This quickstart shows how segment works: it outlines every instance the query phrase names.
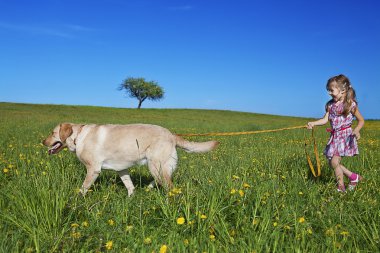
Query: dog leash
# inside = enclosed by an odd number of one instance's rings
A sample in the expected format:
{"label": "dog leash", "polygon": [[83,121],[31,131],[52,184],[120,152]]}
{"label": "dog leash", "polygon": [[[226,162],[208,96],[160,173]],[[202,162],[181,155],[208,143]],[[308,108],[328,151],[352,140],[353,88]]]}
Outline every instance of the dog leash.
{"label": "dog leash", "polygon": [[[307,126],[303,125],[302,126],[298,126],[282,128],[277,129],[265,130],[250,131],[238,132],[222,132],[200,133],[181,134],[177,134],[175,135],[187,137],[194,136],[229,136],[246,135],[250,134],[267,133],[288,130],[306,128],[306,127]],[[305,138],[305,145],[304,147],[307,160],[310,169],[314,177],[319,177],[321,174],[321,167],[316,141],[314,134],[314,129],[312,129],[312,136],[314,149],[314,153],[317,167],[317,173],[316,173],[312,162],[309,154],[307,150],[307,141],[305,136],[304,140]]]}
{"label": "dog leash", "polygon": [[316,141],[314,134],[314,128],[312,128],[312,132],[311,136],[312,136],[314,152],[317,168],[317,173],[316,173],[312,162],[309,154],[307,150],[307,142],[306,137],[304,137],[305,139],[305,147],[304,147],[307,160],[309,167],[314,177],[319,177],[321,174],[321,165],[318,153]]}
{"label": "dog leash", "polygon": [[248,131],[240,132],[219,132],[203,133],[199,133],[181,134],[177,134],[175,135],[182,136],[228,136],[245,135],[252,134],[265,133],[282,131],[287,130],[296,129],[305,128],[307,127],[303,125],[301,126],[297,126],[284,128],[267,130]]}

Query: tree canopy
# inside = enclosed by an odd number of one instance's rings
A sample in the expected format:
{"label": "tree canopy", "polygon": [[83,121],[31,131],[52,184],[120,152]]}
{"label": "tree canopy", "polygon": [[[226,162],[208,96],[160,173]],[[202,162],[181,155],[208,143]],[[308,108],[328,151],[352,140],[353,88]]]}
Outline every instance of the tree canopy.
{"label": "tree canopy", "polygon": [[127,94],[129,97],[138,99],[139,103],[137,108],[140,109],[142,104],[146,99],[154,101],[157,101],[163,98],[164,94],[164,92],[163,88],[159,86],[157,82],[153,81],[146,81],[145,78],[137,78],[129,77],[119,86],[119,90],[125,90]]}

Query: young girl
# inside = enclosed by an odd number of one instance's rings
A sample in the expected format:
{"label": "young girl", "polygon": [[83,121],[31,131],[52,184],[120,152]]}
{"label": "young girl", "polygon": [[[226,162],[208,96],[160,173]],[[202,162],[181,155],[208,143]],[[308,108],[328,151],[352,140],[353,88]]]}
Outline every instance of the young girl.
{"label": "young girl", "polygon": [[[334,169],[338,184],[337,189],[340,192],[345,192],[344,175],[348,177],[350,181],[348,189],[353,190],[358,182],[362,180],[361,176],[349,170],[341,164],[341,157],[348,156],[353,156],[359,154],[358,149],[357,142],[360,138],[360,131],[364,124],[364,119],[359,111],[356,99],[355,91],[347,77],[343,75],[338,75],[329,79],[326,86],[327,91],[332,98],[325,106],[326,112],[323,118],[312,122],[308,122],[308,129],[312,129],[314,126],[325,125],[329,120],[332,128],[326,130],[331,133],[331,135],[324,152],[329,161],[329,165]],[[354,116],[357,118],[358,123],[353,131],[351,127]]]}

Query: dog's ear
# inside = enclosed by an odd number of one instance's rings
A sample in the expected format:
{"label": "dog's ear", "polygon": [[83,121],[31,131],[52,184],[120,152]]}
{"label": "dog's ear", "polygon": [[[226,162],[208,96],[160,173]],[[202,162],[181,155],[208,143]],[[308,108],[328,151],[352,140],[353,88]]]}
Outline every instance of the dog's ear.
{"label": "dog's ear", "polygon": [[60,129],[59,133],[61,141],[64,142],[65,142],[68,137],[72,135],[73,132],[72,125],[67,123],[64,123],[60,125]]}

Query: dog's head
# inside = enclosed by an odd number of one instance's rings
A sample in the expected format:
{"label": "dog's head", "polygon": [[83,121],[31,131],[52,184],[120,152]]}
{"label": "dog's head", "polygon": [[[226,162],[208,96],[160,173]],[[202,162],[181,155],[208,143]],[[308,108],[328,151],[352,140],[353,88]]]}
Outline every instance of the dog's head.
{"label": "dog's head", "polygon": [[66,140],[73,134],[73,124],[67,123],[62,123],[64,124],[57,125],[54,129],[52,133],[43,141],[43,145],[50,147],[48,151],[50,155],[55,154],[56,154],[61,151],[61,150],[67,146]]}

